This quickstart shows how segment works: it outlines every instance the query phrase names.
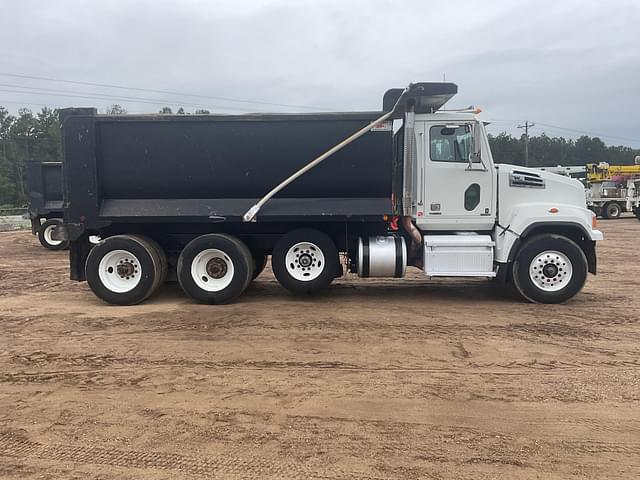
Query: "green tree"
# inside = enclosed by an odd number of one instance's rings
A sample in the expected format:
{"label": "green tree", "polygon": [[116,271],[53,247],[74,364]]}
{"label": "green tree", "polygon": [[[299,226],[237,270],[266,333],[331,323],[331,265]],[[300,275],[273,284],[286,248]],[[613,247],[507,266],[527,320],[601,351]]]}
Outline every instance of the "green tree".
{"label": "green tree", "polygon": [[6,108],[0,106],[0,204],[7,205],[7,204],[14,205],[16,194],[16,184],[13,177],[12,146],[10,135],[11,127],[15,121],[15,117],[9,114]]}
{"label": "green tree", "polygon": [[37,160],[45,162],[52,161],[61,161],[61,141],[59,120],[57,110],[53,110],[49,108],[45,107],[36,115],[35,132],[36,140],[33,147],[33,158]]}
{"label": "green tree", "polygon": [[127,111],[125,108],[118,104],[114,104],[104,110],[107,115],[122,115],[127,113]]}

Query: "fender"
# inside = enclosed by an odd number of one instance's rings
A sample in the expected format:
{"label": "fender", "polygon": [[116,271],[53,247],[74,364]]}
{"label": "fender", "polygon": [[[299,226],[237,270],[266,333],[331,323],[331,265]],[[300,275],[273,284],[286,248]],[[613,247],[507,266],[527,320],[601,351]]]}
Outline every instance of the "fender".
{"label": "fender", "polygon": [[[587,259],[588,267],[588,271],[595,275],[597,271],[597,259],[595,249],[596,241],[602,239],[602,234],[599,230],[587,229],[583,224],[573,221],[538,221],[528,225],[516,239],[512,242],[506,262],[497,262],[499,266],[497,277],[499,282],[503,283],[507,281],[509,273],[508,265],[512,264],[519,249],[522,242],[532,235],[539,233],[554,233],[567,236],[576,242],[584,252]],[[577,232],[581,234],[583,238],[578,238],[575,236],[566,235],[566,232]]]}
{"label": "fender", "polygon": [[[495,232],[496,251],[495,260],[502,263],[507,262],[516,239],[526,236],[534,229],[539,229],[543,225],[548,225],[550,232],[557,231],[563,227],[578,228],[584,238],[593,241],[598,241],[603,239],[602,233],[592,228],[594,214],[586,208],[569,204],[555,204],[551,209],[549,203],[521,203],[509,206],[507,215],[500,215],[500,220]],[[553,214],[551,210],[556,210]]]}

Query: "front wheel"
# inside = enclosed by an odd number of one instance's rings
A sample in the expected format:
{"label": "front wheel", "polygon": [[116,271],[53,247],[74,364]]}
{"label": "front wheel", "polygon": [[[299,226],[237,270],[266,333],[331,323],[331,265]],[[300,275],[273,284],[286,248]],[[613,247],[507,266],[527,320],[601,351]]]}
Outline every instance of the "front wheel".
{"label": "front wheel", "polygon": [[319,231],[311,229],[300,229],[288,233],[282,236],[275,245],[272,256],[272,267],[274,274],[281,285],[295,293],[313,293],[328,287],[335,277],[339,266],[339,255],[334,243],[327,235]]}
{"label": "front wheel", "polygon": [[588,266],[586,256],[580,247],[572,240],[564,236],[552,234],[541,234],[526,241],[518,253],[512,268],[514,284],[518,292],[526,299],[535,303],[547,303],[552,304],[565,302],[577,294],[583,287],[586,281]]}
{"label": "front wheel", "polygon": [[42,224],[38,232],[38,238],[42,246],[50,250],[64,250],[68,248],[69,242],[65,240],[53,240],[53,233],[56,228],[63,223],[61,219],[54,218],[46,221]]}

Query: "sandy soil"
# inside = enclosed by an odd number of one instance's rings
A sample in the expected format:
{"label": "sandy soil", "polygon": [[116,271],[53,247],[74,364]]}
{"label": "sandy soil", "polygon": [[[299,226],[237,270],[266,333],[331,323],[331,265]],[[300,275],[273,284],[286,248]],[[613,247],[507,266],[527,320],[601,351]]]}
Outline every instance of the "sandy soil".
{"label": "sandy soil", "polygon": [[266,271],[235,305],[216,307],[193,304],[174,286],[167,286],[144,306],[114,307],[100,303],[84,284],[67,281],[66,253],[45,251],[28,232],[0,233],[0,479],[109,479],[241,478],[254,479],[384,479],[391,478],[486,479],[640,478],[640,469],[640,221],[631,218],[600,223],[607,237],[599,249],[599,275],[590,278],[584,291],[565,306],[533,306],[505,295],[484,281],[449,283],[424,281],[417,272],[403,282],[341,279],[323,296],[304,300],[288,295]]}

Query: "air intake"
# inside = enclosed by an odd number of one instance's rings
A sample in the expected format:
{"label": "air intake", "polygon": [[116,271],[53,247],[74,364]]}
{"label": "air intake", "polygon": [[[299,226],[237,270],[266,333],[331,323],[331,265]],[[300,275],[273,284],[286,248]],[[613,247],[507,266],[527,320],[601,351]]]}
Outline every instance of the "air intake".
{"label": "air intake", "polygon": [[516,170],[512,170],[510,173],[510,178],[509,182],[511,187],[539,188],[545,188],[545,181],[539,174],[535,173],[528,172]]}

